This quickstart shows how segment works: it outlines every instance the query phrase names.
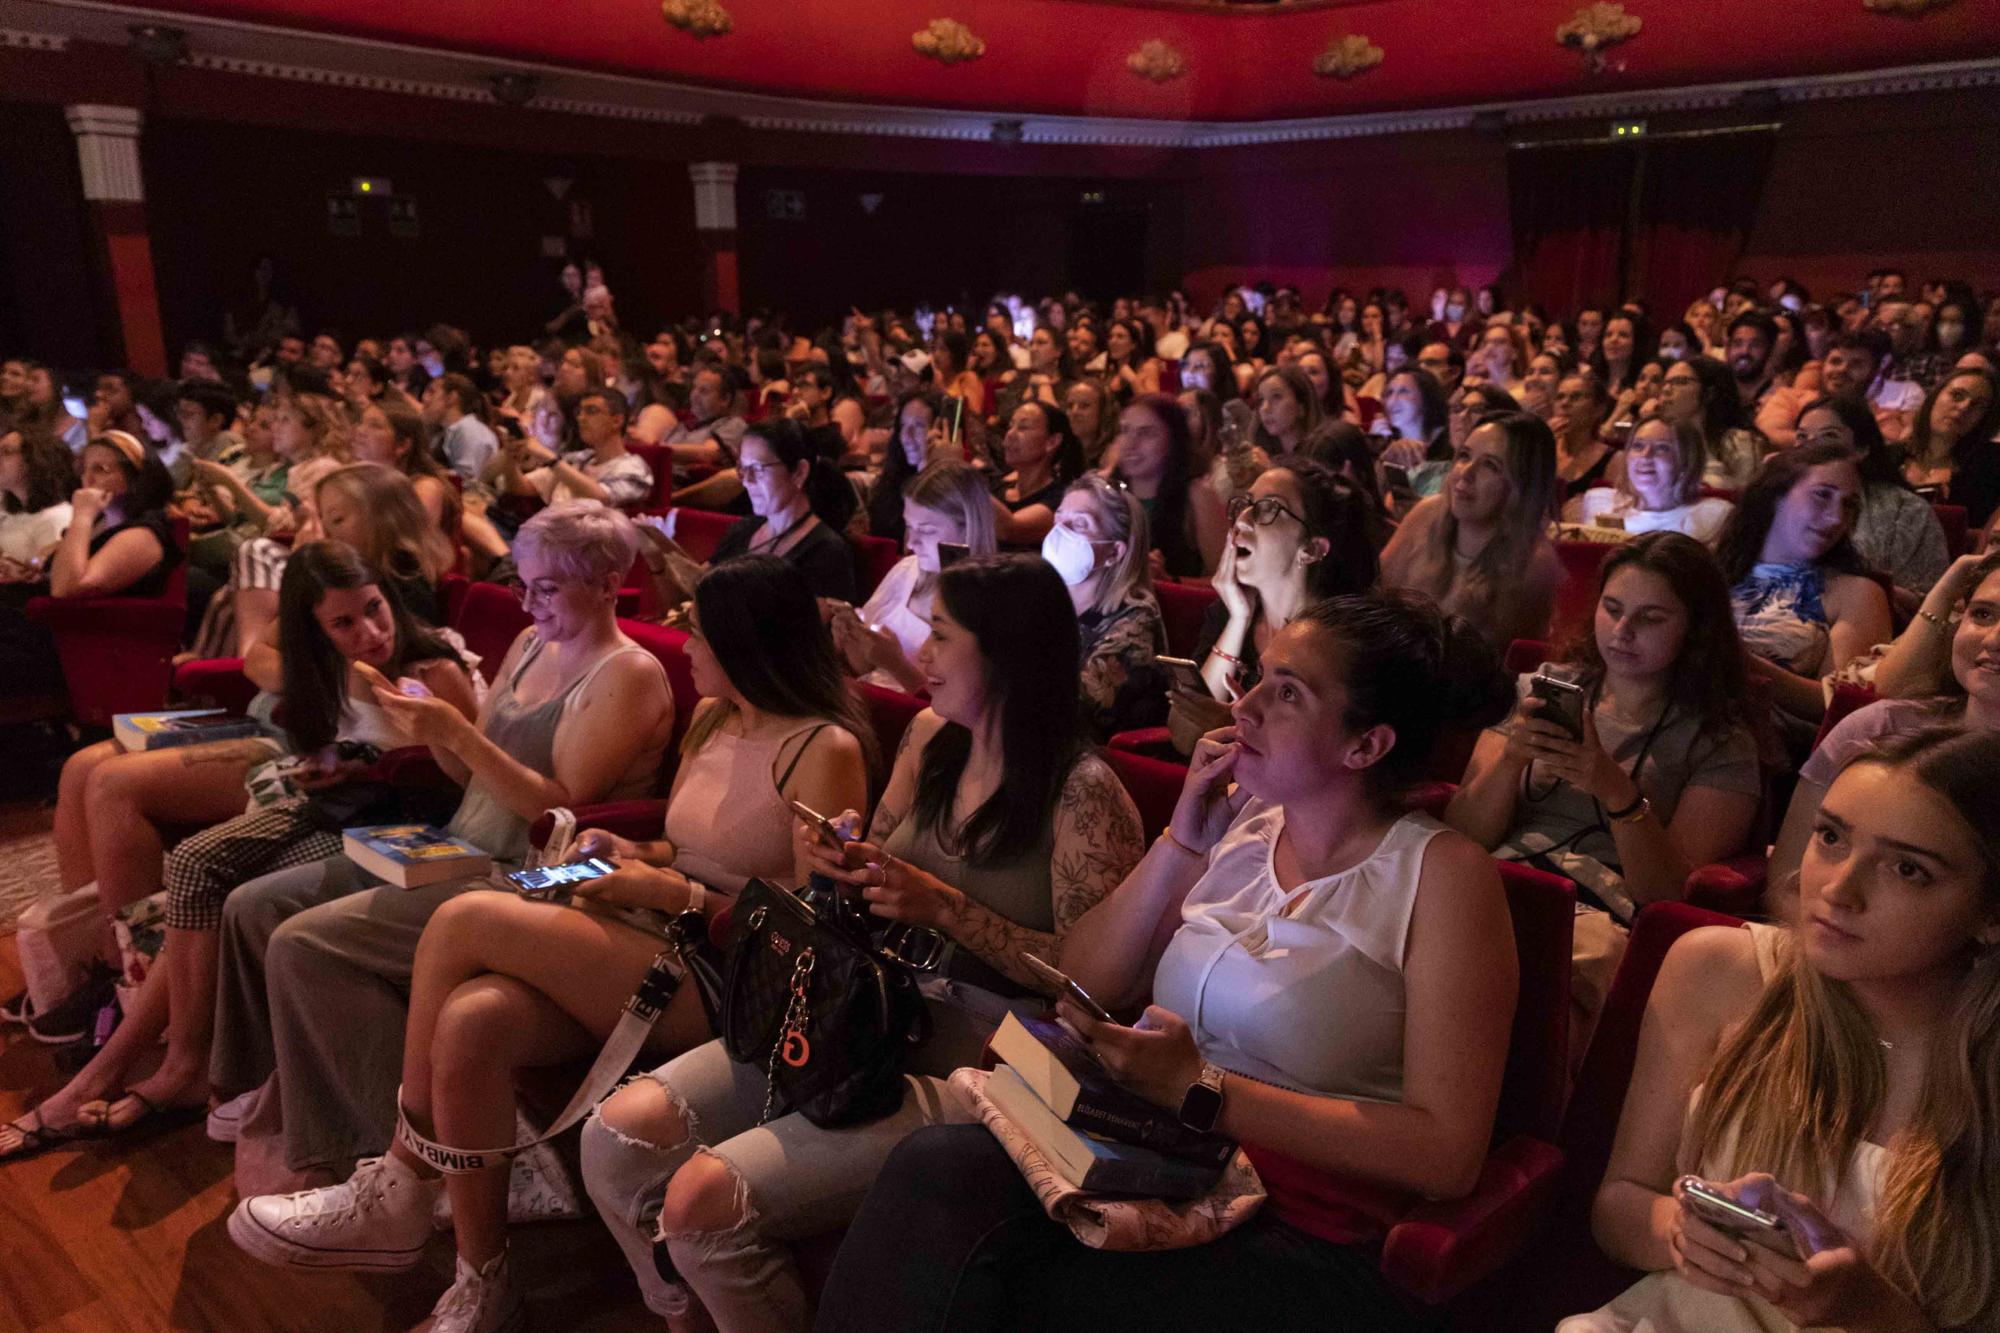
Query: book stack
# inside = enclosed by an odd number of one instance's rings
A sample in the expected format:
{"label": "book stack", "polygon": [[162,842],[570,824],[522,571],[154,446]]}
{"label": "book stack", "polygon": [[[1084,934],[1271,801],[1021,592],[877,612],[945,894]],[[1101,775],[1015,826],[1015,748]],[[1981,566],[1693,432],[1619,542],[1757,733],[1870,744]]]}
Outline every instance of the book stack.
{"label": "book stack", "polygon": [[116,714],[113,719],[114,738],[126,752],[148,751],[215,741],[231,740],[262,734],[262,726],[253,718],[229,715],[223,709],[197,709],[144,713]]}
{"label": "book stack", "polygon": [[988,1048],[1000,1062],[985,1084],[985,1095],[1044,1156],[1052,1168],[1073,1186],[1094,1193],[1181,1199],[1197,1197],[1212,1189],[1237,1149],[1232,1139],[1187,1128],[1174,1114],[1119,1085],[1072,1031],[1052,1016],[1022,1017],[1009,1013],[991,1039]]}
{"label": "book stack", "polygon": [[354,864],[387,882],[408,890],[452,880],[485,877],[490,873],[492,862],[490,854],[433,826],[414,824],[359,827],[346,830],[343,836],[343,852]]}

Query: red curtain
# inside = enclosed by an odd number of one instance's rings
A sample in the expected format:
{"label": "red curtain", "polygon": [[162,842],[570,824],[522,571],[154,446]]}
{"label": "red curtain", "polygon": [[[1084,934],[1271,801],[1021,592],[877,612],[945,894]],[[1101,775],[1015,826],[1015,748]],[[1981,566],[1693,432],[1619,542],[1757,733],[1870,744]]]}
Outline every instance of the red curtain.
{"label": "red curtain", "polygon": [[1733,276],[1755,217],[1769,166],[1774,137],[1770,131],[1746,131],[1644,144],[1638,225],[1629,241],[1628,291],[1646,296],[1656,322],[1675,321],[1687,306]]}
{"label": "red curtain", "polygon": [[1516,262],[1525,297],[1560,318],[1584,306],[1606,304],[1619,296],[1625,222],[1630,210],[1636,155],[1630,144],[1519,146],[1508,153],[1510,208]]}
{"label": "red curtain", "polygon": [[1767,129],[1621,143],[1515,147],[1508,158],[1511,216],[1517,262],[1525,295],[1558,316],[1631,297],[1645,297],[1658,320],[1673,320],[1685,306],[1731,276],[1753,223],[1769,164],[1773,137]]}

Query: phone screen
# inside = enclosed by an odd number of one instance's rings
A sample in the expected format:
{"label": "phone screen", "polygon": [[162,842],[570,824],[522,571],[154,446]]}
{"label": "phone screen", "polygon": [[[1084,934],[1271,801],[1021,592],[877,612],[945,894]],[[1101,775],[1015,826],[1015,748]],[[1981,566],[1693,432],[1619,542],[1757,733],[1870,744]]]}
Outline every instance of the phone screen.
{"label": "phone screen", "polygon": [[948,568],[971,555],[971,548],[967,545],[958,543],[938,542],[938,556],[940,568]]}
{"label": "phone screen", "polygon": [[1070,999],[1100,1021],[1115,1022],[1111,1014],[1078,983],[1055,967],[1034,955],[1023,952],[1021,956],[1025,966],[1046,984]]}
{"label": "phone screen", "polygon": [[509,872],[505,876],[521,893],[544,895],[582,881],[601,877],[613,873],[617,868],[605,859],[593,857],[586,860]]}

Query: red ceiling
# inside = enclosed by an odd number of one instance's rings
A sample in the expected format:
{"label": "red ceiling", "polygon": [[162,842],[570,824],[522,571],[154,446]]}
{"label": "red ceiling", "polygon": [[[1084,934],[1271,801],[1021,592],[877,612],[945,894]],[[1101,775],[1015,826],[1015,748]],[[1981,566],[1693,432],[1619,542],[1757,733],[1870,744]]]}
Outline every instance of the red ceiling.
{"label": "red ceiling", "polygon": [[[1918,18],[1877,13],[1854,0],[1626,0],[1645,28],[1610,54],[1626,68],[1593,76],[1553,36],[1583,0],[1360,0],[1293,11],[1209,12],[1197,7],[1105,3],[1101,0],[722,0],[734,20],[733,32],[701,41],[664,23],[657,0],[426,0],[151,0],[156,8],[378,38],[516,59],[840,101],[961,108],[992,112],[1225,120],[1260,120],[1531,99],[1725,81],[1769,79],[1994,56],[2000,52],[2000,5],[1993,0],[1954,0]],[[910,36],[937,16],[963,20],[987,45],[983,58],[949,67],[917,55]],[[1361,33],[1386,51],[1383,64],[1351,81],[1320,78],[1309,67],[1330,38]],[[1166,84],[1149,83],[1125,69],[1127,54],[1154,37],[1180,49],[1187,74]]]}

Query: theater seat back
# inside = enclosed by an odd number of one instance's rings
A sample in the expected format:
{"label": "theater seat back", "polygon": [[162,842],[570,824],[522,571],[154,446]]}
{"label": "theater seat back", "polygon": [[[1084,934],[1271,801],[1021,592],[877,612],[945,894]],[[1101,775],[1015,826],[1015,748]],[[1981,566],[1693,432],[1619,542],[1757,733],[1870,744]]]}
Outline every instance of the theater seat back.
{"label": "theater seat back", "polygon": [[479,672],[491,683],[512,643],[532,622],[514,591],[492,583],[471,583],[465,589],[453,625],[470,649],[480,657]]}
{"label": "theater seat back", "polygon": [[1562,1120],[1569,1070],[1570,981],[1576,889],[1569,881],[1528,866],[1503,861],[1497,863],[1510,910],[1519,967],[1519,987],[1508,1058],[1495,1124],[1496,1143],[1520,1133],[1554,1143]]}
{"label": "theater seat back", "polygon": [[1219,599],[1211,584],[1162,580],[1154,584],[1154,592],[1159,603],[1170,655],[1191,657],[1200,638],[1203,619],[1209,607]]}
{"label": "theater seat back", "polygon": [[728,529],[738,521],[738,516],[711,511],[682,507],[675,510],[675,541],[695,560],[705,562],[710,559]]}
{"label": "theater seat back", "polygon": [[691,664],[685,651],[689,636],[685,631],[622,618],[618,622],[620,630],[655,657],[665,670],[675,709],[675,723],[669,754],[675,755],[701,697],[692,677]]}
{"label": "theater seat back", "polygon": [[1570,633],[1589,622],[1595,603],[1599,571],[1605,559],[1616,547],[1605,543],[1558,540],[1553,543],[1563,568],[1563,578],[1558,590],[1548,639],[1562,642]]}

